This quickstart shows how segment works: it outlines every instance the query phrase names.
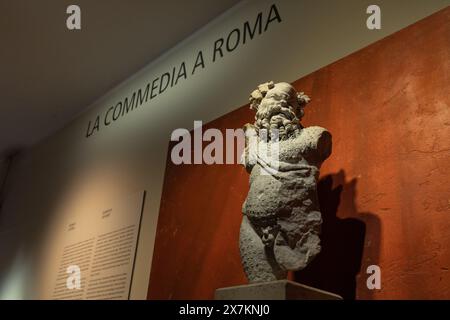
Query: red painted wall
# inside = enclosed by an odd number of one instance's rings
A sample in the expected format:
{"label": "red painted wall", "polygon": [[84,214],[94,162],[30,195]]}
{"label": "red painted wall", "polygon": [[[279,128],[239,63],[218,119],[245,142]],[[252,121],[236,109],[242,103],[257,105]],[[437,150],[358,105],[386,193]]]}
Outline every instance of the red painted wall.
{"label": "red painted wall", "polygon": [[[340,294],[349,299],[450,299],[450,7],[297,81],[295,87],[311,96],[313,100],[305,110],[304,126],[317,125],[327,128],[333,135],[333,154],[322,167],[319,185],[319,196],[323,218],[322,253],[306,269],[290,276],[297,281]],[[168,158],[148,295],[148,299],[210,299],[216,288],[244,284],[246,280],[240,264],[238,238],[242,204],[248,191],[248,175],[240,165],[173,165]],[[253,112],[245,106],[208,124],[205,128],[239,128],[253,119]],[[366,288],[366,267],[373,264],[379,265],[382,273],[382,289],[371,291]]]}

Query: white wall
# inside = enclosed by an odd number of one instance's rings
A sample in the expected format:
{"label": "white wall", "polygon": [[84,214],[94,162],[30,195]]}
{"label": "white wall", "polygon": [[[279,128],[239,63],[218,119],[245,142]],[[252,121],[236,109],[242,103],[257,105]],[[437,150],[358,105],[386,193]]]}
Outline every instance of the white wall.
{"label": "white wall", "polygon": [[[182,127],[191,128],[194,120],[210,121],[247,103],[248,94],[260,83],[270,80],[291,82],[422,18],[450,4],[450,0],[377,1],[349,0],[345,1],[313,0],[292,1],[286,0],[274,1],[244,1],[224,14],[97,101],[85,112],[65,128],[24,153],[15,163],[9,181],[7,198],[0,216],[0,298],[42,298],[42,275],[46,270],[46,258],[54,240],[55,229],[64,217],[81,212],[97,212],[119,197],[124,197],[143,189],[147,190],[147,199],[143,218],[131,298],[140,299],[146,298],[169,137],[172,129]],[[204,50],[206,67],[112,124],[85,139],[87,124],[98,114],[104,114],[110,107],[182,61],[192,68],[199,49]],[[213,42],[237,27],[241,28],[246,20],[254,21],[258,12],[266,16],[272,3],[276,4],[283,22],[270,24],[267,32],[211,64]],[[370,32],[365,25],[367,5],[374,3],[380,4],[382,11],[382,30]],[[142,29],[142,41],[151,41],[151,31]]]}

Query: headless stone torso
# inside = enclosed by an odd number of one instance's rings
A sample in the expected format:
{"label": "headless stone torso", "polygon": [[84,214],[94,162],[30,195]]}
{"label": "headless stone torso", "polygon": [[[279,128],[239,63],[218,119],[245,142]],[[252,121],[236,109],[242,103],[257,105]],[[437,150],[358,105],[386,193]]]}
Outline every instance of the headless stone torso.
{"label": "headless stone torso", "polygon": [[[241,228],[241,256],[246,273],[251,282],[276,280],[284,278],[287,270],[298,270],[304,268],[320,251],[320,226],[322,221],[317,196],[317,181],[321,164],[331,154],[331,135],[324,129],[320,127],[307,127],[287,139],[279,142],[279,159],[271,159],[258,154],[256,163],[252,165],[245,164],[250,174],[250,187],[248,195],[243,205],[244,218]],[[261,260],[263,256],[254,251],[258,244],[258,239],[262,242],[265,262],[256,265],[254,260]],[[253,250],[248,244],[254,244]]]}

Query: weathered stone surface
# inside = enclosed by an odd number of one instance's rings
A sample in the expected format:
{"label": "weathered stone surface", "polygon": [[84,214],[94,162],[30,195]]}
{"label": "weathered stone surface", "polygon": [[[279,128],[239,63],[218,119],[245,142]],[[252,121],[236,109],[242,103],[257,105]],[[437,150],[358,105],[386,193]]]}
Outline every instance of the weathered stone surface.
{"label": "weathered stone surface", "polygon": [[263,282],[286,278],[287,270],[302,270],[320,251],[320,228],[322,221],[316,191],[317,181],[321,164],[331,153],[331,134],[323,128],[317,127],[303,128],[300,122],[303,115],[303,109],[310,100],[304,93],[298,93],[290,84],[269,82],[259,86],[250,96],[251,108],[256,110],[255,124],[245,124],[246,144],[242,162],[250,174],[250,189],[242,208],[243,216],[240,233],[240,255],[249,282]]}

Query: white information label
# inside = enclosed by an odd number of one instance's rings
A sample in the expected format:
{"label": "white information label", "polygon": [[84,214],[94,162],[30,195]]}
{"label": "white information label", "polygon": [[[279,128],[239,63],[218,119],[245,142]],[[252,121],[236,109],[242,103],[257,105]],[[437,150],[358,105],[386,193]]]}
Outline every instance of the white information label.
{"label": "white information label", "polygon": [[120,300],[129,299],[142,212],[145,193],[141,192],[118,203],[112,207],[91,215],[84,215],[82,221],[73,221],[67,224],[66,240],[61,250],[60,260],[55,283],[51,297],[53,299],[115,299]]}

